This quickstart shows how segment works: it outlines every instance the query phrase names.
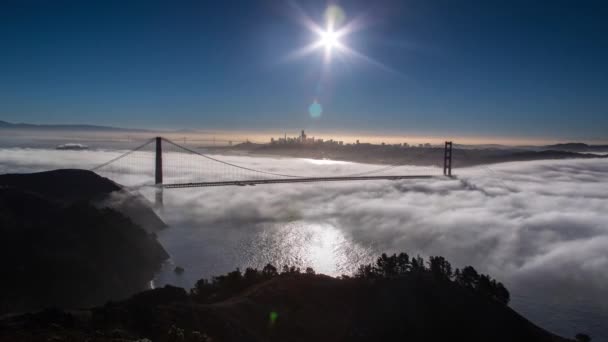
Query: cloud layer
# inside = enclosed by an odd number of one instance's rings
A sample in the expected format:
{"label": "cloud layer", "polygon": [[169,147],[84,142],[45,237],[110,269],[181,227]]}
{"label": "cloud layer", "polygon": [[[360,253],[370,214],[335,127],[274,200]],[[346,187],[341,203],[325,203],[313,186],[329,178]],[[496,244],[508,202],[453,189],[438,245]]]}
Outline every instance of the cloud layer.
{"label": "cloud layer", "polygon": [[[456,170],[457,179],[268,185],[195,189],[165,190],[164,216],[174,229],[161,238],[176,262],[186,266],[188,277],[180,280],[167,276],[161,280],[188,284],[201,275],[209,276],[239,266],[260,266],[267,262],[309,265],[323,272],[336,274],[350,272],[357,264],[368,261],[381,251],[427,255],[443,255],[456,266],[472,265],[506,283],[514,295],[513,305],[534,320],[555,331],[571,335],[576,331],[590,331],[596,340],[607,332],[600,322],[608,321],[608,271],[608,159],[509,163]],[[0,172],[16,171],[20,172],[62,167],[90,167],[116,156],[118,152],[0,149]],[[379,167],[375,165],[284,158],[258,158],[230,156],[218,158],[243,165],[277,172],[313,175],[363,172]],[[193,179],[220,179],[224,169],[218,165],[214,171],[197,161],[190,161],[187,170],[167,172],[169,181],[189,176]],[[122,165],[123,174],[111,173],[119,182],[136,183],[151,180],[151,169],[128,178],[123,171],[151,164],[151,157],[142,153],[137,162]],[[390,173],[439,174],[440,169],[407,167]],[[176,160],[185,156],[172,155],[166,161]]]}

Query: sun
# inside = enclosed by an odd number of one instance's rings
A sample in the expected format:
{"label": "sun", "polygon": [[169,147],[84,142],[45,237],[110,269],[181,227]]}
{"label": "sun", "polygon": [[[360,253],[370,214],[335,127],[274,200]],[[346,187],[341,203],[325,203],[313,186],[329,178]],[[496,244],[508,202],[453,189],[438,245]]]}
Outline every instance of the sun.
{"label": "sun", "polygon": [[320,39],[319,43],[327,49],[331,49],[340,45],[339,39],[339,35],[338,33],[333,31],[334,30],[329,30],[321,32],[320,33]]}
{"label": "sun", "polygon": [[360,17],[353,18],[347,21],[345,12],[342,8],[334,4],[328,6],[324,13],[324,25],[314,21],[301,9],[294,4],[297,13],[299,22],[312,33],[311,38],[314,40],[309,44],[289,53],[287,59],[301,58],[322,50],[323,54],[323,62],[325,73],[328,66],[334,58],[338,57],[342,60],[349,58],[363,61],[372,64],[385,70],[390,70],[382,64],[350,47],[351,37],[353,33],[362,29],[367,25],[364,18]]}

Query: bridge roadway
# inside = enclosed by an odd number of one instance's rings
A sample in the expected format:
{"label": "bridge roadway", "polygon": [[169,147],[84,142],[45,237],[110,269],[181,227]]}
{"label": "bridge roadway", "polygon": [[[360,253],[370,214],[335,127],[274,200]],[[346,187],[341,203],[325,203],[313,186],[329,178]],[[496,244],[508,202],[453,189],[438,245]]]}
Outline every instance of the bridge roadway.
{"label": "bridge roadway", "polygon": [[403,176],[361,176],[339,177],[322,177],[298,178],[254,180],[228,181],[210,182],[183,183],[177,184],[158,184],[165,188],[180,188],[203,187],[226,186],[242,186],[262,184],[291,183],[327,182],[340,181],[380,180],[391,180],[414,179],[446,179],[451,177],[445,176],[419,175],[405,175]]}

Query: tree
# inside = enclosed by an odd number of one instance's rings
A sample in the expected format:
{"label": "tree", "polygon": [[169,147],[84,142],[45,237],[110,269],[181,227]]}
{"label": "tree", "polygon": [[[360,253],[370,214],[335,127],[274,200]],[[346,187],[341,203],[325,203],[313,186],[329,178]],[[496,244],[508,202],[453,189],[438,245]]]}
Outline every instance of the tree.
{"label": "tree", "polygon": [[355,277],[358,278],[366,279],[375,278],[379,275],[377,274],[375,268],[370,264],[366,264],[368,265],[360,265],[356,272],[355,273]]}
{"label": "tree", "polygon": [[440,256],[430,256],[428,264],[429,264],[429,268],[431,272],[436,278],[449,280],[452,276],[452,269],[451,265],[444,257]]}
{"label": "tree", "polygon": [[397,257],[397,273],[402,276],[407,274],[410,270],[410,262],[409,257],[407,253],[400,253]]}
{"label": "tree", "polygon": [[488,296],[492,296],[493,293],[492,288],[492,283],[490,277],[486,275],[483,274],[479,275],[479,276],[475,287],[476,291],[484,295]]}
{"label": "tree", "polygon": [[200,299],[206,299],[212,292],[212,286],[207,279],[199,279],[196,283],[194,288],[190,290],[192,294]]}
{"label": "tree", "polygon": [[494,295],[496,299],[506,305],[508,305],[508,304],[510,300],[510,293],[502,283],[498,282],[494,290]]}
{"label": "tree", "polygon": [[397,259],[396,255],[388,256],[384,252],[377,260],[376,264],[377,272],[382,276],[386,278],[395,278],[398,274],[397,263]]}
{"label": "tree", "polygon": [[269,263],[262,269],[262,273],[264,277],[269,278],[270,278],[274,277],[278,275],[278,271],[277,271],[276,267],[275,267]]}
{"label": "tree", "polygon": [[243,278],[246,284],[253,284],[257,282],[262,278],[262,274],[256,269],[251,268],[247,267],[243,275]]}
{"label": "tree", "polygon": [[508,306],[510,299],[510,293],[503,284],[493,279],[488,275],[482,274],[478,274],[476,270],[471,266],[467,266],[461,270],[457,269],[454,273],[454,281],[461,286],[471,289],[483,295],[494,299]]}
{"label": "tree", "polygon": [[212,284],[214,288],[223,294],[227,294],[235,292],[241,290],[244,286],[243,277],[241,272],[239,268],[234,271],[230,272],[225,275],[218,276],[212,278]]}
{"label": "tree", "polygon": [[300,274],[300,268],[295,268],[297,267],[293,266],[284,265],[282,270],[281,275],[295,275]]}
{"label": "tree", "polygon": [[460,273],[460,277],[456,281],[461,285],[470,288],[476,288],[479,279],[479,275],[475,269],[471,266],[465,266]]}
{"label": "tree", "polygon": [[417,257],[412,258],[411,263],[410,261],[411,266],[410,268],[412,273],[417,274],[419,274],[425,272],[426,270],[424,263],[424,259],[418,255]]}

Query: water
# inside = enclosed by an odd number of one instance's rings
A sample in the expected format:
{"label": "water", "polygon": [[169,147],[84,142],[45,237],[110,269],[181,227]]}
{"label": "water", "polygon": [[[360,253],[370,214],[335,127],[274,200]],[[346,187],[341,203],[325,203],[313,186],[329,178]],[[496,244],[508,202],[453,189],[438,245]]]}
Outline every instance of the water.
{"label": "water", "polygon": [[[224,273],[237,267],[241,268],[252,267],[260,269],[270,262],[279,268],[285,265],[300,267],[303,272],[306,267],[313,266],[316,272],[331,275],[352,274],[360,264],[372,262],[376,255],[373,248],[358,245],[349,240],[340,230],[326,223],[309,223],[300,221],[283,224],[257,224],[241,230],[222,227],[214,227],[195,229],[188,226],[176,226],[159,234],[159,240],[171,254],[171,259],[154,281],[155,286],[166,284],[173,284],[190,289],[196,281],[203,277],[207,278]],[[179,275],[173,272],[175,266],[183,267],[188,271]]]}

